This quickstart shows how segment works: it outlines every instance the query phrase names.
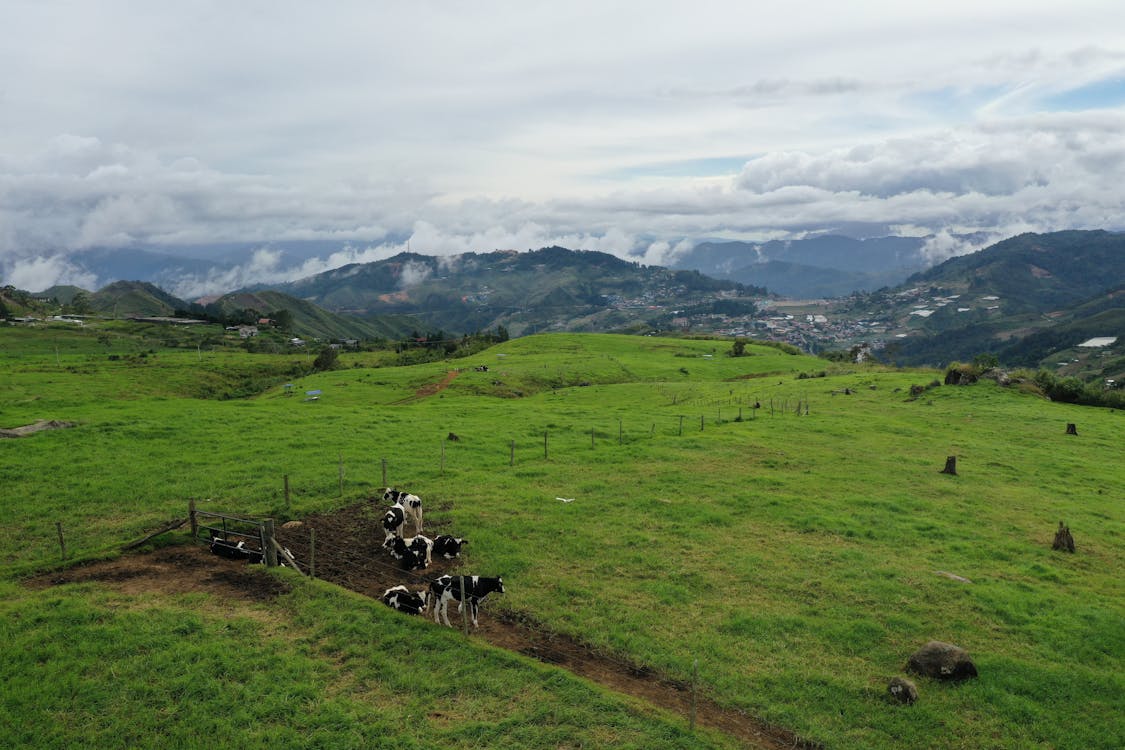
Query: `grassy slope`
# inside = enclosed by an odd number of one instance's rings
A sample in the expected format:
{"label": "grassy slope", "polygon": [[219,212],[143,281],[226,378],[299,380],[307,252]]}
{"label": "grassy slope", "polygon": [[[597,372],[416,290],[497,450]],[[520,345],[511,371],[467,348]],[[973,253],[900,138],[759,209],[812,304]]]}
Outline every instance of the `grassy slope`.
{"label": "grassy slope", "polygon": [[[77,420],[81,427],[0,444],[6,491],[1,499],[0,554],[12,569],[49,563],[55,554],[54,522],[63,521],[80,553],[111,546],[184,511],[187,497],[210,498],[215,508],[282,515],[281,475],[291,475],[294,517],[364,496],[379,482],[379,458],[387,457],[391,481],[421,494],[431,507],[451,502],[454,530],[472,538],[471,569],[505,574],[510,593],[501,602],[605,649],[684,678],[696,657],[709,694],[836,747],[1114,747],[1125,694],[1123,617],[1120,413],[1050,403],[989,385],[932,389],[915,401],[904,400],[910,384],[929,382],[933,373],[861,371],[799,381],[794,373],[824,369],[825,363],[754,346],[752,358],[730,359],[718,342],[562,335],[515,340],[477,356],[441,395],[397,405],[421,386],[440,380],[449,365],[346,370],[301,379],[296,387],[325,390],[316,404],[273,392],[245,402],[211,402],[171,397],[190,378],[194,353],[160,353],[169,372],[152,379],[153,368],[113,369],[72,354],[89,372],[67,372],[67,359],[15,347],[0,379],[0,427],[49,418]],[[548,670],[505,656],[481,656],[490,664],[479,699],[457,693],[465,711],[517,701],[499,742],[507,746],[616,745],[677,746],[679,724],[655,723],[650,737],[635,712],[558,676],[539,689]],[[286,601],[293,624],[267,636],[315,693],[350,680],[375,684],[361,658],[399,629],[437,639],[433,648],[401,654],[401,669],[421,657],[452,670],[437,652],[457,639],[315,587]],[[161,656],[177,649],[184,602],[159,602],[152,620],[133,622],[92,588],[32,593],[7,585],[10,640],[42,639],[41,630],[108,620],[124,629],[126,640]],[[914,648],[932,637],[968,647],[983,677],[955,688],[921,680],[922,702],[907,711],[884,703],[880,693]],[[370,706],[366,698],[295,699],[304,722],[358,738]],[[228,632],[218,619],[199,614],[198,647],[225,641],[263,649],[257,630]],[[420,718],[435,696],[409,684],[412,733],[449,743],[440,719]],[[73,691],[15,707],[40,717],[97,699]],[[1080,553],[1069,557],[1048,549],[1060,517],[1074,529]],[[573,711],[574,736],[552,736],[539,711]],[[325,649],[330,636],[356,658],[309,657],[291,642]],[[139,681],[146,670],[123,654],[108,654],[102,662]],[[336,464],[341,454],[348,469],[347,498],[338,498]],[[159,710],[160,694],[132,696],[125,705]],[[958,454],[961,477],[937,473],[949,454]],[[463,439],[446,445],[445,474],[438,471],[443,438],[452,430]],[[80,723],[60,735],[59,744],[86,736]],[[622,742],[594,737],[624,723]],[[346,613],[364,605],[375,611],[352,624]],[[797,398],[811,400],[809,417],[793,415]],[[969,577],[972,585],[933,575],[937,569]],[[1067,421],[1079,424],[1080,438],[1062,435]],[[129,708],[109,727],[129,726]],[[543,432],[548,431],[550,458],[543,460]],[[771,400],[791,413],[769,415]]]}

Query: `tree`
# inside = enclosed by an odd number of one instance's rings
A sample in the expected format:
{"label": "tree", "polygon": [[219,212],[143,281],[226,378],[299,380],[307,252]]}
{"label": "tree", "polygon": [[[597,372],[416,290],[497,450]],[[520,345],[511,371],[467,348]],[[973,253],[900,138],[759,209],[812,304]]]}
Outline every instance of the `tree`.
{"label": "tree", "polygon": [[989,353],[980,353],[974,357],[972,364],[980,373],[990,369],[998,367],[1000,363],[996,355]]}
{"label": "tree", "polygon": [[745,355],[746,340],[739,338],[733,342],[730,353],[730,356],[735,357],[741,357]]}
{"label": "tree", "polygon": [[326,371],[335,369],[337,365],[338,355],[338,350],[329,346],[320,351],[313,363],[313,371]]}
{"label": "tree", "polygon": [[291,331],[293,323],[293,315],[289,310],[284,308],[269,313],[268,317],[273,321],[276,328],[287,332]]}

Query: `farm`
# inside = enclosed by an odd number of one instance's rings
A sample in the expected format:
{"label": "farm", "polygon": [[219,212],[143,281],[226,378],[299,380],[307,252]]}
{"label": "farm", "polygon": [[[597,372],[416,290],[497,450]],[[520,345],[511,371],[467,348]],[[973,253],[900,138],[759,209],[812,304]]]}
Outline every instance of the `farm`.
{"label": "farm", "polygon": [[[243,744],[342,747],[775,747],[799,741],[811,747],[1118,747],[1125,700],[1121,412],[1057,404],[988,382],[911,391],[941,374],[832,363],[752,344],[744,357],[727,357],[729,342],[592,335],[543,335],[509,341],[467,359],[391,368],[370,354],[341,355],[338,371],[299,371],[305,357],[159,348],[141,359],[127,336],[93,347],[72,331],[0,332],[0,429],[55,419],[75,426],[0,441],[4,639],[14,647],[2,662],[0,743],[7,747],[196,746],[220,735]],[[424,498],[427,530],[471,538],[459,561],[435,561],[417,580],[441,574],[502,575],[507,592],[484,600],[480,629],[469,635],[391,610],[376,598],[394,582],[365,561],[394,564],[381,548],[382,487],[404,487]],[[305,560],[306,529],[316,528],[317,579],[256,567],[261,589],[174,531],[127,555],[120,546],[184,514],[191,499],[201,508],[303,523],[281,541]],[[885,688],[915,649],[933,639],[967,648],[980,676],[955,684],[914,676],[921,698],[910,707],[888,701]],[[581,653],[647,678],[648,688],[613,683],[572,663]],[[1060,518],[1074,531],[1075,554],[1050,549]],[[178,568],[155,575],[127,572],[144,560]],[[230,572],[214,586],[189,585],[209,577],[207,562]],[[251,382],[264,385],[245,397],[210,398]],[[689,728],[689,685],[698,689],[699,723]],[[939,472],[955,454],[958,475]],[[292,394],[320,390],[316,402]]]}

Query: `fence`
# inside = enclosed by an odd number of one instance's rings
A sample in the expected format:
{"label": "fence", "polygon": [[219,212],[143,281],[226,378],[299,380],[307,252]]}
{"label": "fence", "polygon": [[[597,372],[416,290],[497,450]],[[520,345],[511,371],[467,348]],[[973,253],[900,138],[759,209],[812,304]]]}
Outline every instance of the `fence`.
{"label": "fence", "polygon": [[279,565],[279,555],[295,569],[303,573],[292,555],[277,542],[275,536],[274,519],[250,519],[209,511],[201,511],[196,508],[193,499],[189,503],[189,521],[191,525],[191,535],[194,540],[208,543],[217,538],[229,542],[232,536],[240,541],[258,544],[256,551],[260,552],[266,565],[273,568]]}

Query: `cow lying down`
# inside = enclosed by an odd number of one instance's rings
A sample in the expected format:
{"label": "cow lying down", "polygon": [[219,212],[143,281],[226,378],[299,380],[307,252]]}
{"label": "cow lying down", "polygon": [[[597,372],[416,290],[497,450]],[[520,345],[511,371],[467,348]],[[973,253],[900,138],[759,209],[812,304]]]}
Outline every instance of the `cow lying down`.
{"label": "cow lying down", "polygon": [[461,576],[444,575],[430,583],[428,597],[432,603],[435,623],[440,623],[443,619],[446,626],[452,627],[447,614],[448,603],[452,600],[459,601],[458,612],[462,611],[465,598],[469,602],[471,619],[474,627],[478,626],[477,618],[480,601],[490,593],[495,592],[501,594],[505,593],[502,578],[498,577],[464,576],[465,592],[461,590]]}
{"label": "cow lying down", "polygon": [[432,561],[432,550],[435,542],[424,536],[418,535],[405,540],[396,534],[393,538],[390,548],[391,555],[396,559],[401,560],[406,570],[414,570],[428,567]]}
{"label": "cow lying down", "polygon": [[410,592],[405,586],[399,585],[386,590],[381,598],[386,605],[396,610],[413,615],[422,614],[426,609],[426,590],[419,593]]}
{"label": "cow lying down", "polygon": [[264,563],[264,556],[261,551],[247,547],[244,541],[232,542],[216,537],[212,537],[210,548],[212,553],[224,558],[236,560],[243,560],[253,563]]}

